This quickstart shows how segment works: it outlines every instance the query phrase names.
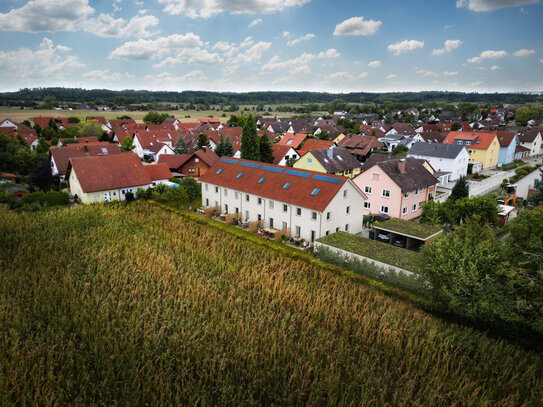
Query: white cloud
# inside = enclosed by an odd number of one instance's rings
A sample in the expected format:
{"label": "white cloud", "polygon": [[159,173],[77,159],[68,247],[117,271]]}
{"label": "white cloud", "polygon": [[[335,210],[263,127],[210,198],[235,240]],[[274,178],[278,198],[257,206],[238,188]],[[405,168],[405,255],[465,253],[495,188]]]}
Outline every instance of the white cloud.
{"label": "white cloud", "polygon": [[291,40],[290,39],[287,43],[287,46],[292,46],[302,41],[308,40],[314,38],[315,36],[314,34],[310,33],[307,34],[301,37]]}
{"label": "white cloud", "polygon": [[347,72],[336,72],[332,74],[331,74],[326,77],[327,80],[333,82],[346,82],[351,81],[355,79],[354,75],[351,74]]}
{"label": "white cloud", "polygon": [[400,42],[399,42],[388,46],[388,50],[394,52],[394,55],[399,55],[402,53],[422,48],[424,46],[424,42],[422,41],[410,40],[405,40]]}
{"label": "white cloud", "polygon": [[484,82],[482,81],[474,81],[476,82],[472,82],[471,85],[474,86],[478,86],[482,84]]}
{"label": "white cloud", "polygon": [[88,78],[93,81],[106,82],[119,81],[123,79],[131,79],[135,76],[126,72],[124,73],[114,72],[110,72],[109,68],[104,70],[95,70],[82,74],[83,77]]}
{"label": "white cloud", "polygon": [[364,20],[364,17],[352,17],[342,22],[336,26],[334,32],[334,36],[344,35],[348,35],[365,36],[374,35],[378,30],[382,23],[381,21],[369,20]]}
{"label": "white cloud", "polygon": [[539,62],[543,64],[543,59],[539,59],[541,60]]}
{"label": "white cloud", "polygon": [[525,49],[521,49],[513,53],[514,56],[521,57],[528,56],[535,53],[535,50],[531,49],[532,50]]}
{"label": "white cloud", "polygon": [[112,5],[114,13],[122,10],[122,7],[120,5],[122,2],[122,0],[114,0]]}
{"label": "white cloud", "polygon": [[140,39],[136,41],[126,42],[111,52],[109,58],[119,58],[129,60],[141,60],[156,59],[169,54],[174,50],[183,50],[187,48],[197,48],[203,46],[203,43],[198,35],[191,33],[185,34],[175,34],[165,37],[159,37],[152,40]]}
{"label": "white cloud", "polygon": [[377,60],[376,61],[372,61],[368,63],[368,66],[374,68],[380,67],[381,65],[381,61]]}
{"label": "white cloud", "polygon": [[223,62],[223,58],[219,54],[215,53],[211,53],[205,49],[196,47],[194,48],[185,48],[180,51],[178,51],[175,57],[168,57],[159,63],[152,66],[158,68],[166,67],[171,66],[178,64],[184,63],[195,64],[202,64],[211,65]]}
{"label": "white cloud", "polygon": [[395,74],[391,74],[387,76],[387,80],[391,80],[396,79],[399,77]]}
{"label": "white cloud", "polygon": [[291,75],[296,75],[307,74],[311,72],[308,63],[317,59],[331,59],[339,57],[341,55],[334,49],[329,49],[329,50],[320,52],[319,54],[305,53],[296,58],[288,60],[281,61],[277,54],[261,67],[261,74],[267,74],[276,72],[287,73]]}
{"label": "white cloud", "polygon": [[9,78],[10,85],[23,86],[32,86],[57,85],[65,83],[67,75],[86,66],[80,62],[76,56],[65,55],[72,49],[62,45],[54,45],[52,41],[47,38],[43,38],[39,46],[35,51],[28,48],[21,48],[17,50],[9,51],[0,51],[0,77],[5,78]]}
{"label": "white cloud", "polygon": [[289,7],[302,6],[311,0],[210,0],[157,0],[159,4],[163,4],[165,12],[172,15],[178,15],[182,14],[190,18],[208,18],[223,12],[229,12],[233,14],[267,14],[277,12]]}
{"label": "white cloud", "polygon": [[159,24],[159,19],[151,15],[146,15],[146,10],[143,10],[144,13],[140,12],[126,23],[126,21],[122,18],[114,19],[110,14],[102,14],[94,19],[89,19],[81,23],[84,30],[101,37],[124,37],[147,38],[158,33],[147,30],[150,28],[155,27]]}
{"label": "white cloud", "polygon": [[440,75],[436,73],[431,71],[428,71],[420,69],[415,71],[417,72],[416,73],[424,75],[422,76],[425,77],[437,77]]}
{"label": "white cloud", "polygon": [[288,37],[292,34],[291,33],[287,31],[283,31],[282,34],[283,37]]}
{"label": "white cloud", "polygon": [[206,75],[202,71],[198,70],[194,70],[180,77],[179,76],[179,80],[184,81],[189,81],[194,82],[201,81],[205,81],[208,79]]}
{"label": "white cloud", "polygon": [[538,3],[539,0],[457,0],[456,5],[457,8],[463,7],[467,7],[469,10],[479,12],[490,11],[505,7],[513,7],[517,6],[533,4]]}
{"label": "white cloud", "polygon": [[438,55],[443,54],[447,52],[450,52],[458,48],[459,48],[462,43],[462,41],[458,40],[446,40],[442,49],[435,49],[432,51],[432,55]]}
{"label": "white cloud", "polygon": [[477,57],[470,58],[466,61],[469,63],[480,63],[485,59],[499,59],[504,57],[508,55],[506,51],[502,50],[498,51],[492,50],[488,50],[481,52],[479,56]]}
{"label": "white cloud", "polygon": [[336,49],[332,48],[325,51],[321,51],[318,55],[317,57],[321,59],[324,58],[337,58],[341,55]]}
{"label": "white cloud", "polygon": [[241,48],[245,48],[250,46],[254,44],[254,41],[251,36],[247,36],[240,44],[239,47]]}
{"label": "white cloud", "polygon": [[245,50],[236,55],[229,63],[238,64],[249,64],[254,63],[260,61],[264,52],[268,51],[272,44],[271,42],[259,42],[251,45]]}
{"label": "white cloud", "polygon": [[250,28],[255,26],[261,23],[262,23],[263,20],[260,18],[256,18],[258,19],[254,19],[248,26]]}
{"label": "white cloud", "polygon": [[44,32],[65,31],[74,31],[79,23],[95,12],[93,8],[89,6],[88,0],[30,0],[26,4],[19,8],[10,10],[8,13],[0,13],[0,31]]}
{"label": "white cloud", "polygon": [[446,76],[455,76],[459,73],[456,71],[446,71],[441,75]]}
{"label": "white cloud", "polygon": [[477,70],[484,71],[486,71],[486,67],[479,66],[481,67],[477,67]]}
{"label": "white cloud", "polygon": [[362,72],[359,76],[360,79],[364,79],[364,78],[368,77],[368,72]]}
{"label": "white cloud", "polygon": [[501,67],[500,67],[496,65],[493,66],[489,69],[492,71],[496,71],[501,70]]}

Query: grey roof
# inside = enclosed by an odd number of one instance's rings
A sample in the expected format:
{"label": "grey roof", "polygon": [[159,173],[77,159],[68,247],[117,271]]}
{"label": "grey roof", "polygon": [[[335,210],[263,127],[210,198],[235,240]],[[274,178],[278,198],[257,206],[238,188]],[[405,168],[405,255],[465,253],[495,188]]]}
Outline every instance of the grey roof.
{"label": "grey roof", "polygon": [[528,130],[527,130],[523,133],[519,133],[519,140],[522,142],[533,142],[536,138],[539,133],[542,133],[543,128],[533,128]]}
{"label": "grey roof", "polygon": [[426,142],[439,143],[443,143],[448,133],[447,132],[429,131],[425,132],[419,133],[419,136],[423,138]]}
{"label": "grey roof", "polygon": [[[328,173],[333,173],[362,167],[361,163],[354,157],[348,149],[342,148],[334,148],[330,149],[319,149],[309,151],[321,165],[325,168]],[[327,155],[329,150],[333,153],[331,158]]]}
{"label": "grey roof", "polygon": [[284,122],[280,122],[278,123],[271,123],[270,126],[273,130],[274,132],[279,133],[285,133],[288,129],[290,127],[288,123]]}
{"label": "grey roof", "polygon": [[465,147],[460,145],[452,144],[443,144],[431,143],[417,142],[412,146],[408,152],[408,156],[413,156],[413,155],[433,157],[439,158],[454,159],[460,154]]}
{"label": "grey roof", "polygon": [[[412,157],[405,158],[399,158],[386,161],[382,161],[376,164],[400,187],[403,192],[409,192],[413,190],[436,185],[439,181],[424,166],[420,160]],[[405,160],[405,171],[401,173],[399,166],[402,160]]]}

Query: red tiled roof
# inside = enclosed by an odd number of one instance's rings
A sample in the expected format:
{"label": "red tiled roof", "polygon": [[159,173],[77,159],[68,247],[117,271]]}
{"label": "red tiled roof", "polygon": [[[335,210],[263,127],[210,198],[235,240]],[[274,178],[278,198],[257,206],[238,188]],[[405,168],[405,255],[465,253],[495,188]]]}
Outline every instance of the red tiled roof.
{"label": "red tiled roof", "polygon": [[192,154],[164,154],[159,157],[158,162],[159,164],[163,164],[167,165],[169,169],[177,171],[184,164],[194,155]]}
{"label": "red tiled roof", "polygon": [[71,158],[103,155],[107,152],[107,155],[111,155],[120,154],[121,152],[118,145],[105,142],[98,143],[82,144],[70,144],[64,147],[52,148],[50,150],[50,155],[53,160],[54,158],[55,163],[60,174],[65,174],[68,167],[69,161]]}
{"label": "red tiled roof", "polygon": [[335,143],[331,140],[325,140],[311,139],[306,141],[302,148],[298,150],[298,153],[302,156],[309,151],[320,149],[331,148],[334,144]]}
{"label": "red tiled roof", "polygon": [[167,164],[160,163],[149,165],[144,165],[144,168],[147,172],[152,181],[168,179],[172,177],[172,174]]}
{"label": "red tiled roof", "polygon": [[454,144],[455,139],[468,140],[472,140],[473,144],[468,148],[481,149],[485,150],[489,148],[492,142],[496,136],[492,131],[492,133],[484,132],[475,132],[475,134],[472,132],[466,132],[457,131],[453,132],[449,132],[443,143]]}
{"label": "red tiled roof", "polygon": [[272,144],[272,148],[274,157],[273,164],[278,164],[290,150],[292,147],[288,145],[283,145],[275,143],[276,144]]}
{"label": "red tiled roof", "polygon": [[[236,162],[233,164],[219,160],[201,177],[200,181],[271,199],[282,202],[319,211],[323,211],[335,196],[347,180],[348,178],[331,174],[325,174],[329,178],[337,179],[339,183],[334,183],[320,180],[313,178],[317,176],[322,177],[324,174],[318,172],[298,169],[294,170],[281,166],[252,161],[228,158],[229,161]],[[308,178],[287,174],[287,170],[299,173],[310,174]],[[262,166],[274,167],[282,171],[278,172],[262,170]],[[259,166],[255,168],[240,165],[241,162],[252,163]],[[320,190],[315,196],[310,195],[316,188]],[[291,184],[287,190],[283,188],[287,182]],[[240,172],[244,174],[240,178],[236,178]],[[265,178],[264,182],[258,183],[261,178]],[[223,170],[217,175],[219,169]]]}
{"label": "red tiled roof", "polygon": [[131,152],[113,155],[90,157],[71,158],[69,167],[76,175],[83,192],[87,193],[101,191],[148,185],[152,183],[151,179],[137,155]]}
{"label": "red tiled roof", "polygon": [[210,167],[217,161],[219,160],[219,156],[212,150],[209,148],[204,148],[206,149],[197,150],[194,154]]}
{"label": "red tiled roof", "polygon": [[98,121],[101,125],[107,125],[107,120],[102,116],[88,116],[87,118],[86,116],[86,121],[90,121],[94,120]]}
{"label": "red tiled roof", "polygon": [[277,143],[283,145],[288,145],[295,149],[297,149],[304,140],[308,137],[307,134],[302,133],[290,134],[292,133],[288,133],[283,136],[283,138]]}
{"label": "red tiled roof", "polygon": [[516,134],[511,132],[502,131],[498,131],[496,134],[501,147],[508,147],[515,138]]}

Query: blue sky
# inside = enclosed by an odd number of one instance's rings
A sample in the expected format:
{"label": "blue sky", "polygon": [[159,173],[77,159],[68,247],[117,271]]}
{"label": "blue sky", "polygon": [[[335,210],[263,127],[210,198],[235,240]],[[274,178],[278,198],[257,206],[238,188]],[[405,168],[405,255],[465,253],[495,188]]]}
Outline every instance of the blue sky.
{"label": "blue sky", "polygon": [[240,91],[267,90],[301,90],[343,92],[360,91],[451,90],[484,92],[521,91],[543,91],[543,4],[538,0],[491,0],[383,1],[261,0],[1,0],[0,10],[0,91],[10,91],[25,87],[52,86],[121,89]]}

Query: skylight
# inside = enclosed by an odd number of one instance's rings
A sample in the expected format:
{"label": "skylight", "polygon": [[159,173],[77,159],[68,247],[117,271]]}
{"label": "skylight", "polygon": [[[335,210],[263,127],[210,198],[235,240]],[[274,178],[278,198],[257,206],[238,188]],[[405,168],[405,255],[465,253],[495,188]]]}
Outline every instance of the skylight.
{"label": "skylight", "polygon": [[293,183],[288,182],[284,184],[283,189],[287,190],[288,189],[289,189],[292,184]]}
{"label": "skylight", "polygon": [[237,174],[236,178],[238,179],[242,177],[243,175],[243,173],[241,172]]}
{"label": "skylight", "polygon": [[311,194],[309,195],[316,196],[320,191],[320,189],[316,188],[311,192]]}
{"label": "skylight", "polygon": [[221,174],[223,172],[223,168],[221,168],[217,170],[216,174]]}
{"label": "skylight", "polygon": [[258,181],[259,184],[261,184],[267,179],[265,177],[261,177]]}

